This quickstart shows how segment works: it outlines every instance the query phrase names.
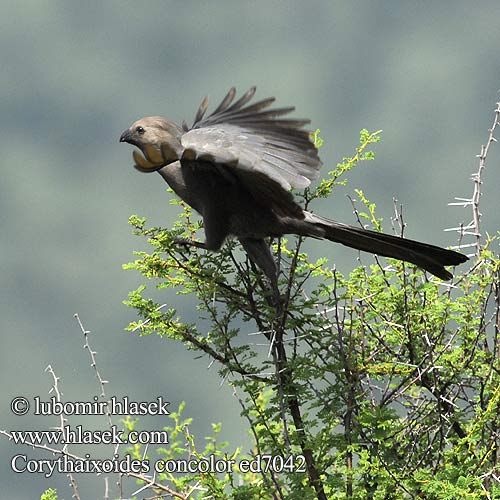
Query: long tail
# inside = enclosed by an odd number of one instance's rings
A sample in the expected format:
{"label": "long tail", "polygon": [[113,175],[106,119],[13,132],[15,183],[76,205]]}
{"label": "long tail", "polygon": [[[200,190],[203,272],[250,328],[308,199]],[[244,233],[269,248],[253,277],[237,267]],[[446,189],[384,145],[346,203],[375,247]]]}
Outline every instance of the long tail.
{"label": "long tail", "polygon": [[[454,266],[466,262],[469,258],[462,254],[436,246],[387,234],[380,233],[336,222],[305,211],[305,222],[314,225],[316,230],[311,236],[318,236],[323,237],[331,241],[340,243],[349,247],[379,255],[413,263],[443,280],[450,280],[453,276],[443,266]],[[320,236],[318,232],[324,233]]]}

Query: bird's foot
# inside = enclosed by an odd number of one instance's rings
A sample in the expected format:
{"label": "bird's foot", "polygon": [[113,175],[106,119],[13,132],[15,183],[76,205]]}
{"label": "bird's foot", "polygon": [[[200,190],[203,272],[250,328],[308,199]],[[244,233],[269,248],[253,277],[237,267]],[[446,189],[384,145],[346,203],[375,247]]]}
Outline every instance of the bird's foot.
{"label": "bird's foot", "polygon": [[178,237],[174,238],[174,242],[178,245],[195,247],[197,248],[206,249],[206,247],[205,243],[196,241],[197,240],[192,240],[187,238],[183,238]]}

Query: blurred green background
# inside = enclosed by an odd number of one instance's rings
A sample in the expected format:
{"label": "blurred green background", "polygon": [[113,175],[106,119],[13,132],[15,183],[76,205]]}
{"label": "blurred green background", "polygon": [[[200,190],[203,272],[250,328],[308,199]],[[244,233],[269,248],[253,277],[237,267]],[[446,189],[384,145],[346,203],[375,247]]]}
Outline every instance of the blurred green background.
{"label": "blurred green background", "polygon": [[[124,328],[136,315],[121,303],[143,280],[138,274],[121,268],[144,243],[133,236],[126,220],[132,213],[148,217],[151,224],[171,224],[176,214],[160,176],[139,174],[132,167],[131,148],[117,143],[122,130],[139,117],[159,113],[177,121],[191,121],[201,99],[209,93],[213,106],[233,84],[242,92],[255,83],[260,98],[275,94],[279,105],[296,105],[296,117],[309,117],[326,142],[321,152],[326,169],[354,150],[360,128],[383,129],[383,141],[376,148],[376,160],[355,170],[346,189],[313,208],[328,217],[354,223],[349,195],[358,186],[378,205],[378,215],[384,217],[386,231],[390,231],[394,197],[404,204],[407,236],[446,246],[456,244],[456,235],[442,230],[470,220],[470,211],[446,206],[456,196],[471,196],[470,174],[478,168],[475,156],[486,139],[500,85],[500,67],[498,63],[500,5],[499,0],[422,2],[371,1],[241,2],[106,1],[69,2],[39,1],[1,2],[0,39],[0,142],[2,177],[0,184],[1,243],[0,358],[2,393],[0,429],[44,429],[59,422],[53,418],[13,417],[8,406],[14,395],[50,397],[51,378],[44,371],[49,363],[58,374],[65,401],[90,400],[99,390],[73,314],[77,311],[91,333],[101,372],[110,381],[107,394],[126,395],[137,401],[149,401],[161,396],[172,401],[172,410],[186,400],[186,414],[195,418],[192,431],[202,437],[210,432],[210,422],[223,422],[222,437],[237,445],[244,442],[238,404],[227,385],[221,385],[214,366],[207,371],[208,361],[169,341],[124,332]],[[19,452],[49,458],[41,453],[17,447],[0,437],[2,498],[36,499],[47,486],[59,487],[62,499],[71,497],[64,475],[47,480],[35,475],[15,475],[10,469],[10,456]],[[482,201],[483,231],[495,232],[500,226],[498,190],[499,150],[494,145],[487,167]],[[306,247],[316,257],[327,255],[343,273],[357,265],[358,253],[336,245],[311,240]],[[188,320],[197,320],[192,301],[166,293],[159,298]],[[104,489],[102,478],[79,478],[82,498],[102,498]],[[165,420],[142,419],[142,429],[160,429]],[[95,418],[73,420],[93,428],[106,427]],[[363,264],[373,260],[364,254]]]}

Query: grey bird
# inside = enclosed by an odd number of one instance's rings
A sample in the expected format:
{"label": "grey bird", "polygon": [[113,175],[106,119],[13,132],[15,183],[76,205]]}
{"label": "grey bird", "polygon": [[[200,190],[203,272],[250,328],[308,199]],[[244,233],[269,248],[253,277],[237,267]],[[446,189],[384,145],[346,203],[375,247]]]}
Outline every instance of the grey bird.
{"label": "grey bird", "polygon": [[266,274],[277,291],[277,266],[265,238],[291,234],[329,240],[359,250],[412,263],[444,280],[452,279],[452,274],[443,266],[454,266],[469,260],[463,254],[436,246],[333,221],[305,210],[294,200],[291,189],[304,189],[319,176],[321,162],[309,132],[303,128],[310,120],[284,118],[294,107],[270,108],[275,99],[271,97],[250,104],[257,88],[253,87],[235,102],[236,91],[233,87],[215,110],[207,116],[208,98],[204,99],[197,111],[193,125],[189,127],[184,123],[180,126],[162,117],[157,116],[143,118],[133,123],[120,137],[120,141],[135,145],[141,152],[134,150],[135,167],[142,172],[158,172],[178,196],[202,216],[206,241],[191,243],[208,250],[218,251],[228,236],[237,238],[251,259]]}

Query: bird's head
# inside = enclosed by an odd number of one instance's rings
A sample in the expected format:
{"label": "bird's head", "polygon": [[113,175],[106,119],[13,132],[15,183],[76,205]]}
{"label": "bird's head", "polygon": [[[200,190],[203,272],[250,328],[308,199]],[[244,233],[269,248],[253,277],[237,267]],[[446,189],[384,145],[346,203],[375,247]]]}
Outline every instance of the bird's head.
{"label": "bird's head", "polygon": [[124,131],[120,137],[120,142],[126,142],[135,146],[141,150],[142,154],[135,150],[133,152],[133,157],[135,161],[135,167],[139,170],[145,172],[155,171],[166,165],[175,161],[181,157],[183,148],[180,139],[183,132],[182,128],[178,126],[174,123],[161,117],[156,116],[143,118],[134,122],[129,128]]}

